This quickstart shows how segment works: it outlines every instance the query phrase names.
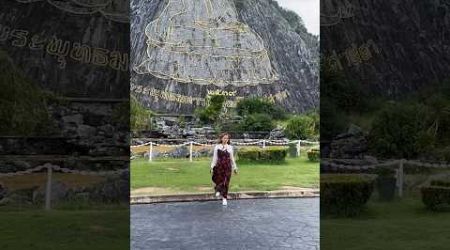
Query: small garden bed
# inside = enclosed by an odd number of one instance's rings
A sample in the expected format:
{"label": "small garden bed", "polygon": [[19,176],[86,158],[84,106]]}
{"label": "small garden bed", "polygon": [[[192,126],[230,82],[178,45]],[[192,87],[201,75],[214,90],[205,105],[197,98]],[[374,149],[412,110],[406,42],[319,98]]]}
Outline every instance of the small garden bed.
{"label": "small garden bed", "polygon": [[435,180],[430,183],[430,186],[422,187],[421,189],[422,197],[422,201],[427,209],[437,211],[435,210],[440,210],[443,208],[448,208],[450,205],[450,181],[439,180]]}
{"label": "small garden bed", "polygon": [[250,162],[253,163],[264,163],[277,164],[281,164],[286,162],[286,157],[288,153],[288,149],[284,148],[255,148],[251,149],[241,148],[237,153],[237,162],[240,163]]}
{"label": "small garden bed", "polygon": [[355,216],[360,214],[368,200],[370,198],[374,188],[374,181],[371,176],[353,175],[345,175],[343,174],[339,175],[321,174],[321,182],[320,191],[321,199],[321,215],[327,215],[349,217]]}

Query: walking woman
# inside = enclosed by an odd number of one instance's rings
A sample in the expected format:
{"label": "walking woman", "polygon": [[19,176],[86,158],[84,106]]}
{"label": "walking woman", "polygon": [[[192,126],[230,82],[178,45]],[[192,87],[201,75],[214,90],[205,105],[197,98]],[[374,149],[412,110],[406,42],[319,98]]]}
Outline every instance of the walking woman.
{"label": "walking woman", "polygon": [[238,170],[234,159],[232,146],[230,144],[230,137],[228,133],[222,133],[219,137],[219,143],[214,147],[214,151],[211,166],[212,179],[215,184],[216,197],[222,196],[222,204],[227,206],[227,197],[229,185],[232,173],[233,170],[235,174],[239,173],[236,171]]}

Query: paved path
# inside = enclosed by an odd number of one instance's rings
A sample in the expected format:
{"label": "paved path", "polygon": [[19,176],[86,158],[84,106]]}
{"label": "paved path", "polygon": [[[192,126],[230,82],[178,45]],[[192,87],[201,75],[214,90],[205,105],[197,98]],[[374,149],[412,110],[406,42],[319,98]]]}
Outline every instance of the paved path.
{"label": "paved path", "polygon": [[300,250],[319,249],[319,198],[301,198],[299,199],[270,199],[248,200],[230,200],[227,207],[221,206],[221,201],[174,203],[135,205],[131,206],[131,244],[132,250],[175,249],[197,250],[246,249],[293,249]]}

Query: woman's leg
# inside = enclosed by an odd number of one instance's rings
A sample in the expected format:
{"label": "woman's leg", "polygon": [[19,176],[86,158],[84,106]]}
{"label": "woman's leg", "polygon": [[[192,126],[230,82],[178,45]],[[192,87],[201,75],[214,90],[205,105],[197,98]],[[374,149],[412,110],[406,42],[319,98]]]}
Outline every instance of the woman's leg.
{"label": "woman's leg", "polygon": [[227,198],[228,191],[229,189],[229,185],[231,177],[231,170],[229,171],[227,171],[226,176],[225,178],[222,187],[223,185],[223,191],[222,195],[226,200]]}
{"label": "woman's leg", "polygon": [[218,192],[222,194],[222,190],[223,176],[222,170],[217,167],[215,167],[213,171],[212,181],[214,182],[215,186],[214,188],[215,192]]}

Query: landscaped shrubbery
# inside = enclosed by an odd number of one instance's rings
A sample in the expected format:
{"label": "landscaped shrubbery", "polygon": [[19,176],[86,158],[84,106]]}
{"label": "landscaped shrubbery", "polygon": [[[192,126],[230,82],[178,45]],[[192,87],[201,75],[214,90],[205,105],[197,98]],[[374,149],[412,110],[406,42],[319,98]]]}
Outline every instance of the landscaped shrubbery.
{"label": "landscaped shrubbery", "polygon": [[0,130],[3,136],[20,136],[45,135],[51,133],[51,123],[47,108],[50,96],[43,91],[32,79],[27,78],[23,72],[21,72],[12,65],[11,60],[5,52],[0,51],[0,122]]}
{"label": "landscaped shrubbery", "polygon": [[247,115],[243,121],[241,123],[239,127],[242,131],[271,131],[275,126],[273,122],[271,117],[267,114],[260,114],[259,113],[255,114]]}
{"label": "landscaped shrubbery", "polygon": [[319,161],[320,154],[320,150],[318,149],[309,149],[311,150],[307,151],[307,155],[309,160],[314,162]]}
{"label": "landscaped shrubbery", "polygon": [[225,96],[219,95],[212,95],[207,97],[209,102],[207,106],[206,107],[198,108],[195,111],[196,116],[204,123],[206,124],[210,124],[216,122],[217,120],[223,112],[223,107],[225,100]]}
{"label": "landscaped shrubbery", "polygon": [[268,148],[254,149],[256,148],[248,149],[243,148],[238,150],[237,155],[237,161],[241,163],[242,162],[268,163],[274,163],[278,164],[280,163],[284,163],[287,155],[287,149],[281,148]]}
{"label": "landscaped shrubbery", "polygon": [[449,187],[450,187],[450,179],[449,181],[441,180],[435,180],[431,181],[431,186]]}
{"label": "landscaped shrubbery", "polygon": [[422,114],[423,110],[418,106],[395,104],[386,105],[386,106],[375,118],[372,124],[372,129],[370,132],[369,140],[371,149],[379,156],[387,158],[412,158],[417,157],[420,149],[417,145],[418,134],[422,131],[426,131],[426,126]]}
{"label": "landscaped shrubbery", "polygon": [[262,98],[250,97],[252,98],[247,98],[243,99],[237,103],[236,110],[237,114],[244,117],[248,115],[255,114],[266,114],[276,120],[285,118],[285,112],[283,109],[266,99]]}
{"label": "landscaped shrubbery", "polygon": [[431,210],[437,210],[441,207],[443,206],[450,205],[450,181],[438,180],[436,180],[431,182],[430,186],[424,187],[421,188],[422,198],[422,200],[426,207]]}
{"label": "landscaped shrubbery", "polygon": [[374,182],[372,178],[358,175],[321,175],[320,197],[321,199],[321,214],[324,215],[342,216],[349,217],[360,214],[371,195],[374,188]]}
{"label": "landscaped shrubbery", "polygon": [[152,117],[152,112],[143,106],[138,100],[135,96],[131,95],[130,98],[130,115],[129,119],[131,131],[137,133],[142,130],[147,129],[151,126],[150,121],[151,115]]}
{"label": "landscaped shrubbery", "polygon": [[316,124],[313,118],[305,115],[301,115],[303,116],[295,116],[288,120],[285,131],[286,136],[291,139],[311,139],[314,137],[315,133],[315,128]]}

